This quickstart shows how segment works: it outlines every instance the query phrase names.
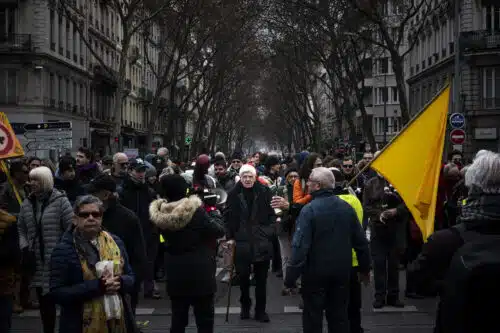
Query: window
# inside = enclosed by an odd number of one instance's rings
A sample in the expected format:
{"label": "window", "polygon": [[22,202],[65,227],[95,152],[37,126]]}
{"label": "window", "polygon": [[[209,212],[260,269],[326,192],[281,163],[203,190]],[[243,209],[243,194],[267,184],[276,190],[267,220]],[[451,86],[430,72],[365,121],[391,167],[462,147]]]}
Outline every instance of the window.
{"label": "window", "polygon": [[[79,43],[78,36],[78,32],[76,28],[77,27],[73,27],[73,52],[74,56],[73,58],[75,62],[78,62],[78,58],[77,51]],[[81,54],[81,51],[80,52]]]}
{"label": "window", "polygon": [[[394,133],[398,133],[402,128],[402,124],[401,126],[402,121],[401,117],[393,117],[392,119],[392,123],[391,132]],[[395,113],[398,111],[394,110]]]}
{"label": "window", "polygon": [[397,87],[391,87],[392,102],[398,102],[398,91]]}
{"label": "window", "polygon": [[55,88],[56,90],[55,83],[55,77],[53,73],[50,73],[49,78],[49,94],[51,101],[54,100],[55,102]]}
{"label": "window", "polygon": [[59,54],[63,55],[63,44],[64,46],[63,39],[63,22],[62,17],[63,16],[59,15],[58,22],[58,30],[59,34],[58,38]]}
{"label": "window", "polygon": [[8,70],[0,70],[0,86],[2,87],[0,90],[0,104],[16,104],[17,102],[18,89],[17,88],[17,72],[13,69]]}
{"label": "window", "polygon": [[378,88],[374,88],[376,89],[376,95],[375,104],[383,104],[388,101],[388,87],[382,87]]}
{"label": "window", "polygon": [[389,60],[388,57],[383,57],[385,58],[381,58],[377,61],[379,62],[378,69],[378,74],[384,74],[388,73],[389,64]]}
{"label": "window", "polygon": [[56,31],[55,24],[55,15],[54,10],[51,10],[50,13],[50,49],[53,51],[55,51],[55,35]]}
{"label": "window", "polygon": [[489,32],[500,32],[500,5],[493,5],[489,6],[484,6],[483,11],[484,15],[485,29]]}
{"label": "window", "polygon": [[12,36],[16,31],[15,26],[16,28],[16,13],[15,9],[11,8],[0,8],[0,35]]}
{"label": "window", "polygon": [[483,108],[496,108],[500,107],[500,67],[487,67],[482,69],[483,83],[482,89],[483,93]]}

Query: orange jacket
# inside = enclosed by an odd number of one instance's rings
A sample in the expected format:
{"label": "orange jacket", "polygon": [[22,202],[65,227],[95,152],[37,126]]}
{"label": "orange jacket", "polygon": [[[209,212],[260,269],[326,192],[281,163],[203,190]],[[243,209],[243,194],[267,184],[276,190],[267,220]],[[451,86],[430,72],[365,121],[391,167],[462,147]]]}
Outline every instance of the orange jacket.
{"label": "orange jacket", "polygon": [[305,186],[303,190],[302,186],[302,182],[301,179],[297,179],[294,183],[293,190],[293,203],[295,203],[304,205],[308,203],[312,200],[312,196],[310,194],[306,194],[307,192],[307,186]]}

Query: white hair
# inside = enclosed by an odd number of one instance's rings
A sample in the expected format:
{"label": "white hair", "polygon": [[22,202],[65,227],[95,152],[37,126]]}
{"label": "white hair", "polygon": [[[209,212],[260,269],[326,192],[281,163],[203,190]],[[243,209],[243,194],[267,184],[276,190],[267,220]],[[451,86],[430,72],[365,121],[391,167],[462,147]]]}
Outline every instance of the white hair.
{"label": "white hair", "polygon": [[42,192],[48,192],[52,190],[54,186],[54,181],[52,172],[48,167],[42,166],[31,170],[29,174],[30,179],[36,180],[36,181],[40,182]]}
{"label": "white hair", "polygon": [[491,151],[487,151],[475,157],[475,159],[468,169],[465,174],[465,185],[470,188],[474,186],[482,190],[483,193],[500,193],[500,155]]}
{"label": "white hair", "polygon": [[225,155],[224,153],[219,151],[219,153],[218,151],[215,155],[216,158],[219,157],[224,159],[225,161]]}
{"label": "white hair", "polygon": [[476,154],[474,158],[475,159],[476,159],[485,154],[489,152],[490,151],[486,150],[482,149],[484,150],[479,150]]}
{"label": "white hair", "polygon": [[246,173],[251,173],[255,178],[257,175],[256,169],[251,165],[247,164],[246,164],[242,166],[239,171],[239,176],[241,177]]}
{"label": "white hair", "polygon": [[169,154],[169,150],[165,147],[160,147],[157,152],[157,155],[160,156],[164,157],[165,156]]}
{"label": "white hair", "polygon": [[332,171],[325,167],[319,167],[313,169],[310,176],[310,179],[315,181],[319,183],[321,188],[331,188],[331,189],[335,188],[335,178]]}
{"label": "white hair", "polygon": [[122,152],[117,152],[119,153],[115,153],[113,157],[113,163],[118,163],[118,161],[120,157],[126,157],[124,158],[128,160],[128,158],[126,154]]}

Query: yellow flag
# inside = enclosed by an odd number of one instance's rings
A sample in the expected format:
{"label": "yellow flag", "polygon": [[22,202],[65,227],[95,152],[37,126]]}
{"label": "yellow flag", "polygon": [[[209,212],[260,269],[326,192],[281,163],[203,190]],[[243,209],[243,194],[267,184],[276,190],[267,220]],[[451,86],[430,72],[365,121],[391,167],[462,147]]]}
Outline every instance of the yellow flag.
{"label": "yellow flag", "polygon": [[387,181],[391,183],[401,196],[414,218],[422,233],[425,241],[433,231],[439,178],[442,165],[442,159],[446,130],[450,90],[449,85],[421,112],[407,125],[371,163],[371,167],[384,176]]}

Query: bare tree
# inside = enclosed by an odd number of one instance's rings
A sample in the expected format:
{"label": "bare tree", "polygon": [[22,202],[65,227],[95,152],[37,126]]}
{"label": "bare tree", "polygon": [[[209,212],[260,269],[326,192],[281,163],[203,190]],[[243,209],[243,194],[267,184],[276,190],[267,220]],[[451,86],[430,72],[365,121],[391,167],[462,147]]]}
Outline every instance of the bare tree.
{"label": "bare tree", "polygon": [[[132,47],[132,38],[138,34],[144,26],[148,24],[160,14],[169,4],[170,0],[99,0],[89,1],[81,7],[76,7],[76,1],[70,0],[51,0],[51,6],[57,10],[59,14],[64,16],[71,21],[91,55],[92,59],[100,65],[93,71],[102,72],[111,78],[116,83],[114,104],[112,112],[113,126],[113,137],[120,138],[122,122],[122,108],[123,102],[130,92],[126,84],[126,70],[138,60],[138,50]],[[90,27],[94,25],[91,5],[99,9],[103,16],[107,16],[109,12],[113,12],[117,17],[118,30],[122,32],[119,39],[117,72],[113,69],[105,59],[90,41]],[[112,139],[110,144],[116,152],[121,149],[121,140],[117,143]]]}
{"label": "bare tree", "polygon": [[[348,0],[355,12],[353,14],[357,19],[346,22],[346,28],[366,41],[383,50],[387,51],[391,59],[392,67],[396,80],[402,119],[405,124],[410,120],[410,112],[408,102],[404,69],[404,62],[405,58],[413,49],[419,43],[420,33],[429,23],[426,18],[434,9],[431,0]],[[408,33],[410,24],[412,27],[412,33]]]}

